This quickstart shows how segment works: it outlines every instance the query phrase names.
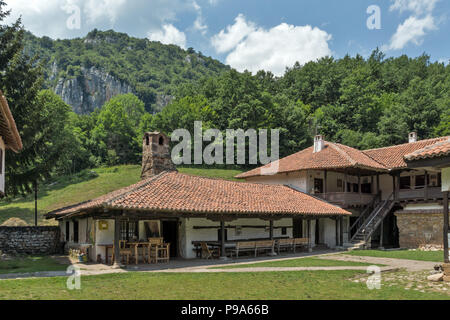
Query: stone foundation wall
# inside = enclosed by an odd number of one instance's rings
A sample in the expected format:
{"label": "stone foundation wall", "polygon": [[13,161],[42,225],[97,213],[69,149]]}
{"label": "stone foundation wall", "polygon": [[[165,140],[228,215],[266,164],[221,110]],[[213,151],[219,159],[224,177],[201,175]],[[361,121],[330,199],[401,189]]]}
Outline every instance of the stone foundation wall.
{"label": "stone foundation wall", "polygon": [[425,245],[430,245],[438,247],[442,247],[443,243],[443,213],[436,213],[414,212],[401,211],[395,213],[397,220],[397,224],[399,231],[399,245],[403,248],[419,248],[427,246]]}
{"label": "stone foundation wall", "polygon": [[60,235],[60,229],[56,226],[46,226],[44,227],[0,227],[0,249],[3,253],[18,254],[52,254],[57,253],[61,250]]}

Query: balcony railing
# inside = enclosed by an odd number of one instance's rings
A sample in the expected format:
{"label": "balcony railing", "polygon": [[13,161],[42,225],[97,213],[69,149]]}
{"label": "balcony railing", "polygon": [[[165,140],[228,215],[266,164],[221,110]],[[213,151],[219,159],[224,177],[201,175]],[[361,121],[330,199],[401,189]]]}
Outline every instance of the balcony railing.
{"label": "balcony railing", "polygon": [[328,192],[330,193],[313,194],[316,196],[329,202],[347,206],[350,205],[354,206],[355,205],[359,206],[360,205],[364,206],[370,204],[374,200],[375,194],[358,193],[346,192]]}
{"label": "balcony railing", "polygon": [[440,199],[443,197],[442,194],[441,187],[428,187],[427,189],[423,188],[419,189],[405,189],[399,190],[398,195],[396,199],[401,201],[404,200],[425,199]]}

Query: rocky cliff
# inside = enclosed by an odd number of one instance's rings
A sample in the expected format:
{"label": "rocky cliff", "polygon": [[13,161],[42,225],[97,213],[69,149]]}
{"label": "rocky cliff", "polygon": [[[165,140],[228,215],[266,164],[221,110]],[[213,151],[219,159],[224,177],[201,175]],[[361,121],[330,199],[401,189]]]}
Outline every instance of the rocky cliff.
{"label": "rocky cliff", "polygon": [[[108,101],[114,96],[120,94],[133,93],[132,87],[128,84],[118,80],[109,74],[94,67],[87,69],[81,67],[81,75],[69,78],[60,78],[56,80],[56,85],[53,89],[56,94],[60,95],[65,102],[70,105],[75,112],[81,114],[91,113],[95,108],[101,107],[104,103]],[[51,79],[55,79],[58,72],[56,66],[52,68],[53,73]]]}
{"label": "rocky cliff", "polygon": [[37,37],[28,32],[25,36],[25,52],[31,56],[37,55],[44,64],[45,87],[53,89],[75,112],[83,114],[91,112],[100,107],[112,97],[119,94],[133,93],[144,102],[147,112],[157,112],[172,101],[180,86],[192,83],[204,77],[213,77],[218,75],[229,68],[211,57],[207,57],[191,48],[186,50],[174,45],[167,45],[145,39],[131,37],[126,34],[112,31],[105,31],[93,30],[82,38],[53,40],[48,37]]}

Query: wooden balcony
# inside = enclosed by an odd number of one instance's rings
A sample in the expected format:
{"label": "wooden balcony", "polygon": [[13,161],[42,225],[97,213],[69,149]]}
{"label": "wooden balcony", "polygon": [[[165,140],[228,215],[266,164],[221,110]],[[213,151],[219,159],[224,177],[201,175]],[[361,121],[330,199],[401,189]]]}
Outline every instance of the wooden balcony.
{"label": "wooden balcony", "polygon": [[413,189],[401,189],[398,191],[398,195],[395,200],[402,201],[426,200],[441,199],[443,198],[441,187],[427,187],[429,188]]}
{"label": "wooden balcony", "polygon": [[328,192],[330,193],[315,194],[313,195],[334,204],[344,207],[361,206],[365,206],[371,203],[376,195],[374,194],[361,193],[345,192]]}

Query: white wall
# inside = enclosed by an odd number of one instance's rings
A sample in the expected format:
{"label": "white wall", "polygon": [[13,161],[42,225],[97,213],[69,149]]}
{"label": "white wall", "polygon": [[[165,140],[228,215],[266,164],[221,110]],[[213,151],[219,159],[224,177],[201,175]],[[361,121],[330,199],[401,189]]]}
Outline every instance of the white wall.
{"label": "white wall", "polygon": [[306,179],[307,175],[306,171],[301,171],[299,172],[281,173],[274,175],[258,176],[245,179],[248,182],[256,183],[271,184],[291,185],[295,186],[304,192],[307,192],[307,183]]}
{"label": "white wall", "polygon": [[[220,223],[218,222],[208,220],[205,218],[182,218],[179,230],[181,254],[184,258],[195,258],[194,246],[192,245],[192,241],[218,241],[218,229],[220,229]],[[240,235],[236,234],[236,228],[228,228],[227,230],[228,240],[235,240],[253,238],[269,238],[269,231],[262,228],[242,228]],[[292,237],[292,218],[287,218],[274,221],[274,227],[281,226],[289,227],[286,230],[286,235],[282,235],[282,229],[274,229],[273,237],[279,237],[283,236]],[[258,219],[238,219],[224,224],[236,226],[248,225],[265,226],[269,227],[269,221],[266,221]],[[216,226],[216,228],[208,229],[194,229],[193,226]]]}
{"label": "white wall", "polygon": [[442,184],[442,189],[440,189],[444,192],[445,191],[450,191],[450,167],[446,167],[448,168],[444,168],[443,167],[441,176]]}

